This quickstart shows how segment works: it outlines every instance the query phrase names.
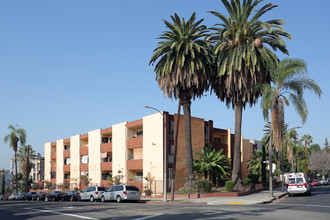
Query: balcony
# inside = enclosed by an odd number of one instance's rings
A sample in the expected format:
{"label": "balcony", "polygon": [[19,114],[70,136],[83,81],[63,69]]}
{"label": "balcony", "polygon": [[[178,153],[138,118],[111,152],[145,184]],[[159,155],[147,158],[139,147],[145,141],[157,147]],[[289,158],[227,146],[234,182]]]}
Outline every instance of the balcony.
{"label": "balcony", "polygon": [[101,162],[101,170],[104,171],[111,171],[112,169],[112,162]]}
{"label": "balcony", "polygon": [[70,150],[64,150],[63,155],[64,158],[69,158],[70,156]]}
{"label": "balcony", "polygon": [[64,172],[70,172],[70,164],[66,165],[64,165],[63,168]]}
{"label": "balcony", "polygon": [[51,180],[51,184],[54,185],[56,185],[56,178],[52,178]]}
{"label": "balcony", "polygon": [[212,145],[213,148],[217,150],[215,151],[217,151],[221,149],[223,149],[223,152],[227,152],[228,150],[228,144],[223,144],[215,143],[215,141]]}
{"label": "balcony", "polygon": [[127,140],[127,147],[128,149],[141,148],[143,147],[143,137],[135,137],[137,138],[132,138]]}
{"label": "balcony", "polygon": [[80,171],[88,171],[88,163],[85,164],[81,163],[80,166]]}
{"label": "balcony", "polygon": [[88,155],[88,147],[81,147],[80,150],[80,155]]}
{"label": "balcony", "polygon": [[143,170],[143,159],[139,159],[137,160],[128,160],[127,163],[127,169],[130,170]]}
{"label": "balcony", "polygon": [[56,172],[56,166],[51,166],[51,172]]}
{"label": "balcony", "polygon": [[107,143],[101,144],[101,152],[112,152],[112,143],[110,142],[111,143]]}
{"label": "balcony", "polygon": [[51,159],[57,160],[56,159],[56,152],[52,152],[51,155]]}

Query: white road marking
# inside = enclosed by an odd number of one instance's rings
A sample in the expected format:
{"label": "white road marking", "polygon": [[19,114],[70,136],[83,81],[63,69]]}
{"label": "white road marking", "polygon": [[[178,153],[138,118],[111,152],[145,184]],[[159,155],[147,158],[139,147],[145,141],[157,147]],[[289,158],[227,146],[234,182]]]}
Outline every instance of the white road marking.
{"label": "white road marking", "polygon": [[24,209],[40,212],[44,212],[57,214],[62,215],[70,216],[83,219],[97,220],[97,219],[89,217],[78,215],[65,213],[61,212],[46,210],[38,209],[26,208]]}
{"label": "white road marking", "polygon": [[273,205],[286,206],[304,206],[319,207],[330,208],[330,206],[320,205],[314,205],[300,204],[275,204]]}
{"label": "white road marking", "polygon": [[156,217],[164,214],[161,213],[159,214],[148,216],[143,217],[134,219],[135,220],[142,220]]}

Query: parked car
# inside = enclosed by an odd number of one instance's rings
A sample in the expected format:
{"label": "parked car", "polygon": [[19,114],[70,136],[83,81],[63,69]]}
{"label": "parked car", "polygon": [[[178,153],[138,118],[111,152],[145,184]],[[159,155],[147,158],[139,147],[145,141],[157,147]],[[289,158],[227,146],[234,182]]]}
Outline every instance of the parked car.
{"label": "parked car", "polygon": [[103,194],[106,190],[106,188],[102,186],[91,186],[89,187],[88,187],[79,194],[79,199],[80,201],[85,200],[90,200],[92,202],[96,201],[101,199],[102,192]]}
{"label": "parked car", "polygon": [[32,200],[32,195],[36,194],[36,192],[27,192],[26,195],[26,201],[31,200]]}
{"label": "parked car", "polygon": [[3,196],[3,195],[1,193],[0,198],[1,201]]}
{"label": "parked car", "polygon": [[289,196],[291,196],[295,194],[302,194],[311,195],[311,188],[309,182],[306,180],[308,179],[306,175],[303,173],[290,173],[288,174],[288,178],[287,191]]}
{"label": "parked car", "polygon": [[321,178],[318,179],[318,180],[320,183],[320,185],[325,185],[325,179]]}
{"label": "parked car", "polygon": [[17,200],[26,200],[26,194],[25,193],[21,193],[17,196]]}
{"label": "parked car", "polygon": [[77,191],[68,191],[68,192],[62,195],[61,200],[64,201],[78,201],[79,199],[79,192]]}
{"label": "parked car", "polygon": [[45,200],[45,195],[48,193],[44,192],[36,192],[36,193],[32,195],[32,200],[37,200],[37,201],[41,200]]}
{"label": "parked car", "polygon": [[57,201],[61,200],[61,198],[64,193],[60,191],[53,191],[50,193],[45,195],[45,201]]}
{"label": "parked car", "polygon": [[115,200],[116,201],[119,203],[123,201],[123,200],[127,200],[136,201],[140,200],[140,193],[139,189],[135,186],[131,185],[117,185],[109,188],[106,192],[102,194],[101,199],[102,202]]}
{"label": "parked car", "polygon": [[9,195],[8,200],[16,200],[18,195],[17,195],[13,193],[14,194],[10,194],[10,197]]}
{"label": "parked car", "polygon": [[311,182],[311,186],[316,186],[320,185],[319,181],[316,179],[312,179]]}
{"label": "parked car", "polygon": [[325,179],[325,185],[328,185],[329,183],[329,179]]}
{"label": "parked car", "polygon": [[2,200],[8,200],[8,199],[10,195],[11,194],[5,194],[2,196]]}

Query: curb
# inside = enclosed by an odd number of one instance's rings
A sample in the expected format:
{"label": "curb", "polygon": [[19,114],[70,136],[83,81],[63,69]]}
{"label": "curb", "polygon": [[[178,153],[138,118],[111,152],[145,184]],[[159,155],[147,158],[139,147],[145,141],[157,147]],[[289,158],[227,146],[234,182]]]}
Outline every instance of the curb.
{"label": "curb", "polygon": [[148,201],[145,203],[150,204],[171,204],[180,205],[178,204],[187,205],[207,205],[207,202],[179,202],[171,201],[167,202],[153,201]]}
{"label": "curb", "polygon": [[287,192],[283,193],[280,195],[273,198],[272,199],[261,202],[261,204],[269,204],[274,202],[275,201],[280,199],[286,195],[287,195]]}

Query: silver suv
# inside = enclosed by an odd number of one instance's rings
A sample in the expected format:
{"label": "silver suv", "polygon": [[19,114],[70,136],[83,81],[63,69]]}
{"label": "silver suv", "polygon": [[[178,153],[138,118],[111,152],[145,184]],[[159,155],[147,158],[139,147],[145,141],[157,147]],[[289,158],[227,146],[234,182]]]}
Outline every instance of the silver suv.
{"label": "silver suv", "polygon": [[101,198],[102,193],[106,191],[106,188],[102,186],[92,186],[88,187],[79,194],[79,199],[80,201],[85,200],[91,200],[89,201],[94,202],[96,200],[100,200]]}
{"label": "silver suv", "polygon": [[139,189],[135,186],[131,185],[115,185],[117,186],[113,186],[106,191],[106,192],[102,194],[101,199],[102,202],[108,201],[115,200],[119,203],[123,200],[127,200],[136,201],[140,200],[140,193]]}

